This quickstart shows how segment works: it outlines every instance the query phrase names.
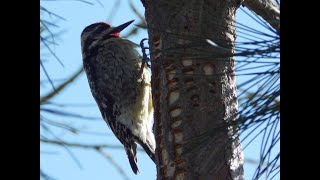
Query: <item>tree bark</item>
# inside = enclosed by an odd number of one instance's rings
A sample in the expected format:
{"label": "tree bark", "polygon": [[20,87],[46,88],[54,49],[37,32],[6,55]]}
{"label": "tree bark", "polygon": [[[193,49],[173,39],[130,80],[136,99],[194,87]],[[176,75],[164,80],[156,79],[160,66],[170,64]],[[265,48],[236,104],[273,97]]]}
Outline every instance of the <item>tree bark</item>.
{"label": "tree bark", "polygon": [[[149,42],[152,65],[152,89],[155,112],[155,123],[154,127],[157,145],[156,151],[157,163],[157,179],[177,179],[226,180],[244,179],[242,149],[236,131],[236,126],[230,125],[236,118],[238,110],[234,69],[234,58],[226,55],[234,53],[235,35],[235,12],[241,2],[232,0],[144,0],[145,14],[148,26]],[[225,50],[218,49],[206,43],[206,39],[212,40]]]}
{"label": "tree bark", "polygon": [[278,5],[273,2],[275,0],[246,0],[242,3],[250,9],[254,11],[257,15],[259,15],[266,21],[279,33],[280,33],[280,9]]}

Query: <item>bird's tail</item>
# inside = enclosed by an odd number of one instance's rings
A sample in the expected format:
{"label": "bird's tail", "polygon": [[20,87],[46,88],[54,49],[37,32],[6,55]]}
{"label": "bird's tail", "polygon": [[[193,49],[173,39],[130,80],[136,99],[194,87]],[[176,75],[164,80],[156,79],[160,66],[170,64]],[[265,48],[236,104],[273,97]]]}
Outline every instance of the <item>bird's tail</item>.
{"label": "bird's tail", "polygon": [[139,173],[139,170],[137,164],[137,155],[136,151],[137,145],[134,143],[132,143],[131,146],[127,147],[125,147],[126,152],[129,160],[130,165],[134,173],[137,174]]}
{"label": "bird's tail", "polygon": [[155,164],[155,154],[154,147],[153,147],[152,143],[147,140],[147,142],[145,143],[138,139],[137,140],[137,141],[142,147],[148,155],[153,161]]}

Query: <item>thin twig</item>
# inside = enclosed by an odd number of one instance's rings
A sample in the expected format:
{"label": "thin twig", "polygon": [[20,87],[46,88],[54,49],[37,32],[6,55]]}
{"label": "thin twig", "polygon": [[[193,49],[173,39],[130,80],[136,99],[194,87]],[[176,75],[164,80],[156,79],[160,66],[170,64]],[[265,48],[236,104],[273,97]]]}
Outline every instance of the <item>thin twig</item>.
{"label": "thin twig", "polygon": [[129,178],[123,169],[111,156],[106,153],[100,148],[95,148],[95,149],[98,153],[104,157],[118,170],[119,174],[123,176],[124,179],[129,180]]}
{"label": "thin twig", "polygon": [[[123,146],[116,145],[102,144],[93,144],[75,143],[69,142],[45,139],[40,138],[40,142],[49,144],[62,146],[64,145],[75,148],[93,149],[100,148],[118,149],[123,149]],[[143,149],[141,148],[137,148],[138,151],[143,151]]]}
{"label": "thin twig", "polygon": [[83,67],[81,66],[79,70],[67,80],[56,88],[57,89],[40,98],[40,105],[44,104],[53,97],[60,92],[72,82],[83,72]]}

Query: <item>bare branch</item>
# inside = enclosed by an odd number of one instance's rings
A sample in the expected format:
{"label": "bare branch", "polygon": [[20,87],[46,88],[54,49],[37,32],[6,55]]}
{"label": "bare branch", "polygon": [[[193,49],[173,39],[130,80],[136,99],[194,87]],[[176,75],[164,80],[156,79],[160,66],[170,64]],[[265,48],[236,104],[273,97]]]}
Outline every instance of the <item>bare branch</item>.
{"label": "bare branch", "polygon": [[40,35],[40,39],[41,41],[50,52],[60,64],[63,68],[64,66],[62,62],[55,53],[49,46],[46,42],[44,38]]}
{"label": "bare branch", "polygon": [[45,74],[53,89],[53,93],[54,91],[55,93],[56,89],[51,79],[50,78],[50,77],[47,71],[46,70],[46,69],[41,60],[40,58],[40,64]]}
{"label": "bare branch", "polygon": [[[88,1],[82,0],[64,0],[67,1],[77,1],[90,5],[94,5],[94,4]],[[63,0],[41,0],[44,1],[65,1]],[[99,1],[99,3],[100,3],[100,2]]]}
{"label": "bare branch", "polygon": [[52,177],[46,173],[40,168],[40,180],[42,178],[44,180],[54,180],[56,179]]}
{"label": "bare branch", "polygon": [[40,101],[40,105],[44,104],[53,97],[70,84],[83,72],[83,67],[81,66],[79,70],[66,81],[56,88],[56,90],[54,90],[41,98]]}
{"label": "bare branch", "polygon": [[133,1],[128,0],[128,2],[130,6],[130,7],[132,10],[139,18],[144,24],[144,26],[146,26],[146,22],[144,16],[137,10],[132,2]]}
{"label": "bare branch", "polygon": [[54,13],[49,10],[48,10],[42,6],[40,6],[40,10],[43,10],[41,11],[46,12],[51,16],[57,17],[59,19],[66,21],[66,19],[61,16],[58,15]]}
{"label": "bare branch", "polygon": [[98,117],[83,116],[76,113],[73,113],[69,111],[63,111],[55,109],[49,108],[51,109],[47,108],[40,108],[40,112],[41,111],[54,114],[56,115],[60,115],[66,117],[70,117],[82,119],[91,120],[99,120],[102,118]]}
{"label": "bare branch", "polygon": [[127,175],[121,166],[117,163],[116,163],[112,157],[106,153],[100,148],[96,148],[96,151],[104,157],[118,170],[119,174],[123,176],[124,179],[129,180],[128,176]]}
{"label": "bare branch", "polygon": [[[62,141],[52,140],[40,138],[40,142],[54,145],[65,146],[63,145],[70,147],[78,148],[91,149],[95,149],[99,148],[101,149],[105,148],[114,149],[123,149],[123,146],[114,145],[102,144],[93,144],[75,143]],[[143,149],[139,147],[138,149],[137,147],[137,151],[143,151]]]}
{"label": "bare branch", "polygon": [[69,147],[63,144],[62,145],[62,146],[70,156],[72,159],[82,171],[83,168],[82,165],[78,159],[76,155],[74,155],[74,154],[69,148]]}
{"label": "bare branch", "polygon": [[40,142],[56,145],[63,146],[65,146],[77,148],[84,148],[91,149],[102,148],[119,149],[123,149],[123,147],[122,146],[118,146],[103,144],[89,144],[77,143],[73,143],[62,141],[44,139],[40,139]]}

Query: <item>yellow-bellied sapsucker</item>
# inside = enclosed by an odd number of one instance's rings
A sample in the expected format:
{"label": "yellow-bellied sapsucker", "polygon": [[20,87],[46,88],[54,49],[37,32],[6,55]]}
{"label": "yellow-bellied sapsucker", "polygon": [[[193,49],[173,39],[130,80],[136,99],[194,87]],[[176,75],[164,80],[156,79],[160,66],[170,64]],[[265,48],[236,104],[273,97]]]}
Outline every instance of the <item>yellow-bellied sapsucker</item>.
{"label": "yellow-bellied sapsucker", "polygon": [[[86,73],[92,94],[99,108],[103,118],[121,143],[123,144],[129,160],[132,170],[136,175],[138,172],[136,150],[137,146],[136,143],[140,144],[153,161],[155,161],[155,142],[154,135],[152,131],[152,121],[153,111],[151,91],[151,75],[147,67],[143,67],[141,57],[135,49],[138,45],[126,39],[120,38],[120,32],[134,21],[130,21],[114,28],[107,23],[101,22],[89,25],[83,31],[81,35],[81,43],[84,69]],[[143,72],[139,70],[143,68]]]}

